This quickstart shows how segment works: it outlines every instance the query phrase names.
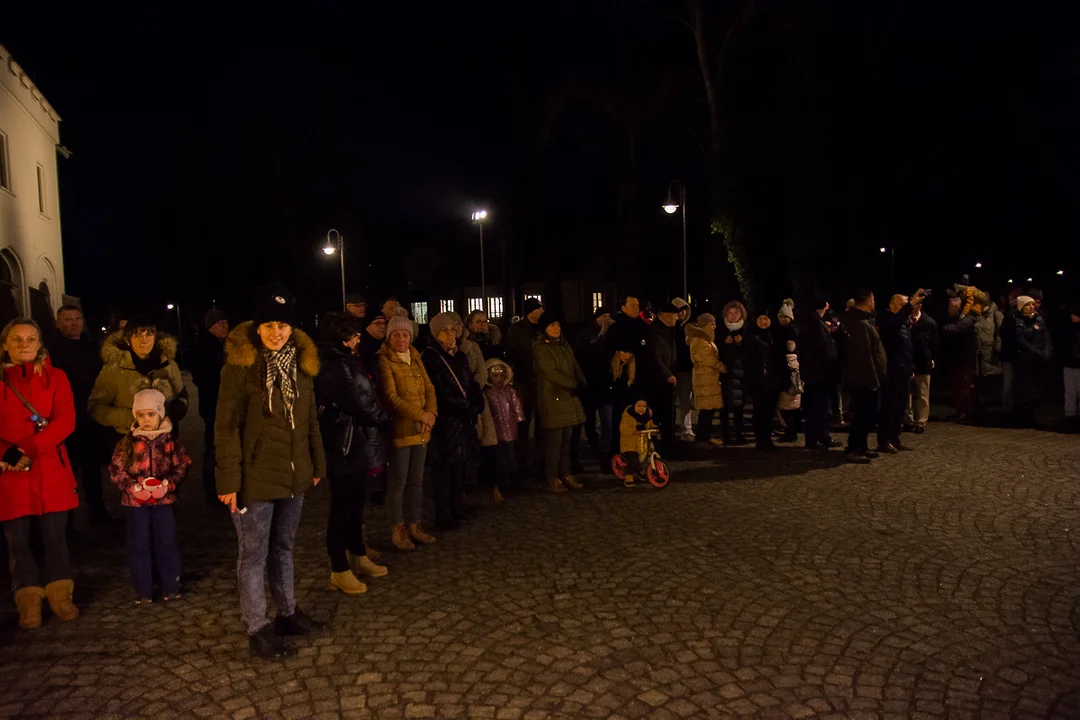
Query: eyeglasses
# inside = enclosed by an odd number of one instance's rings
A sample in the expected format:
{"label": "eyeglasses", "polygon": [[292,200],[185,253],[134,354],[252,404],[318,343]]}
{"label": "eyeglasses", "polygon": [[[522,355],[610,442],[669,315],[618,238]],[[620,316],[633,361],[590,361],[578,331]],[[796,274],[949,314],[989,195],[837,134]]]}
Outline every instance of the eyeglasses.
{"label": "eyeglasses", "polygon": [[132,335],[133,338],[147,339],[156,337],[156,330],[146,329],[135,331]]}

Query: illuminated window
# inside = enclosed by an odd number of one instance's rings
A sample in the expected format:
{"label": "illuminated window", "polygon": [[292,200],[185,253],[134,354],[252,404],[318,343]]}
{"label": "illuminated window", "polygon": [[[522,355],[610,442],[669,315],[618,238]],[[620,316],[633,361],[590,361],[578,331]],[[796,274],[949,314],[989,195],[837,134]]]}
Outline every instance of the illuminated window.
{"label": "illuminated window", "polygon": [[428,302],[413,302],[411,305],[412,314],[416,322],[420,324],[426,324],[428,321]]}
{"label": "illuminated window", "polygon": [[467,300],[468,312],[471,312],[475,310],[483,310],[483,302],[482,298],[468,298]]}
{"label": "illuminated window", "polygon": [[594,313],[598,311],[602,307],[603,303],[603,292],[592,292],[592,308]]}
{"label": "illuminated window", "polygon": [[534,299],[538,301],[539,303],[543,304],[542,296],[538,294],[528,294],[524,296],[525,300]]}
{"label": "illuminated window", "polygon": [[503,318],[503,299],[500,297],[489,297],[488,300],[489,312],[490,318]]}
{"label": "illuminated window", "polygon": [[7,135],[0,131],[0,187],[11,191],[9,168]]}
{"label": "illuminated window", "polygon": [[440,300],[440,313],[450,312],[454,312],[454,300]]}

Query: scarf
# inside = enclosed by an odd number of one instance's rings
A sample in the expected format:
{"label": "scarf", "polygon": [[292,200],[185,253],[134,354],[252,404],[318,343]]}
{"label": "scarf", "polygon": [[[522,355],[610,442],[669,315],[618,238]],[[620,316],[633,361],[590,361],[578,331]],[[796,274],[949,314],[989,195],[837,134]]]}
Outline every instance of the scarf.
{"label": "scarf", "polygon": [[406,364],[411,366],[411,352],[407,351],[403,352],[394,352],[397,358]]}
{"label": "scarf", "polygon": [[152,372],[159,369],[166,364],[162,362],[161,350],[155,345],[146,358],[140,358],[133,350],[130,350],[130,355],[133,366],[137,372],[145,377],[149,377]]}
{"label": "scarf", "polygon": [[273,351],[263,348],[262,352],[266,367],[266,389],[268,397],[268,409],[273,413],[272,400],[273,387],[277,386],[283,396],[285,417],[291,428],[295,428],[293,409],[297,394],[296,376],[297,372],[296,346],[288,342],[280,351]]}
{"label": "scarf", "polygon": [[158,429],[154,430],[144,430],[140,428],[137,423],[133,424],[132,429],[132,435],[139,437],[144,437],[148,440],[153,440],[161,435],[173,432],[173,426],[169,417],[164,417],[160,423]]}
{"label": "scarf", "polygon": [[742,329],[746,320],[741,320],[734,323],[725,321],[725,325],[729,331],[734,332]]}

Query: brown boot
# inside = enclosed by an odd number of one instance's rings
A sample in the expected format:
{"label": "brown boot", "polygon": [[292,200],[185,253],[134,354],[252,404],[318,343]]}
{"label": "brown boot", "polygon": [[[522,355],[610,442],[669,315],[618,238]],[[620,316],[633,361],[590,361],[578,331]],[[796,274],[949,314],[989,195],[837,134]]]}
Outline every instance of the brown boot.
{"label": "brown boot", "polygon": [[21,588],[15,591],[14,598],[19,614],[19,627],[23,629],[32,629],[40,627],[42,623],[41,605],[45,592],[43,588],[35,586]]}
{"label": "brown boot", "polygon": [[354,555],[350,552],[346,551],[347,558],[352,571],[358,575],[366,575],[372,577],[383,577],[388,575],[388,568],[374,563],[370,558],[365,555]]}
{"label": "brown boot", "polygon": [[366,585],[358,580],[351,570],[341,572],[332,572],[330,577],[329,586],[331,590],[340,590],[345,593],[352,595],[363,594],[367,589]]}
{"label": "brown boot", "polygon": [[498,487],[494,487],[492,495],[493,495],[493,501],[496,508],[502,505],[504,501],[504,497],[500,491]]}
{"label": "brown boot", "polygon": [[551,492],[558,494],[567,492],[567,488],[560,479],[556,478],[551,480],[549,485]]}
{"label": "brown boot", "polygon": [[415,550],[415,546],[410,539],[408,531],[404,524],[395,525],[392,531],[392,542],[395,547],[401,550]]}
{"label": "brown boot", "polygon": [[427,545],[436,543],[436,538],[424,532],[419,523],[413,523],[408,526],[409,537],[416,542]]}
{"label": "brown boot", "polygon": [[55,581],[45,586],[45,595],[54,614],[62,620],[69,621],[79,618],[79,611],[72,601],[73,581],[69,579]]}
{"label": "brown boot", "polygon": [[372,548],[368,541],[366,531],[366,525],[362,525],[362,539],[365,545],[366,550],[366,554],[369,560],[376,562],[382,554],[380,552]]}
{"label": "brown boot", "polygon": [[569,475],[564,478],[562,478],[562,482],[568,487],[575,490],[581,489],[584,487],[582,483],[578,481],[571,475]]}

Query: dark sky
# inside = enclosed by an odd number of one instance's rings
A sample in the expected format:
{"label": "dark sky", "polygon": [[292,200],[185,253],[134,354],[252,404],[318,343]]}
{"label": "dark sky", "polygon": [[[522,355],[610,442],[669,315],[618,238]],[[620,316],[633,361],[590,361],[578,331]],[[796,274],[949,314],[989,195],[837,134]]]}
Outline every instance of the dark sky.
{"label": "dark sky", "polygon": [[[278,13],[166,2],[117,9],[83,8],[6,19],[0,37],[63,117],[62,139],[75,155],[60,162],[67,286],[92,307],[178,299],[193,307],[242,306],[251,287],[273,278],[285,279],[314,305],[334,304],[338,269],[317,251],[329,226],[346,234],[350,285],[364,285],[372,295],[475,283],[476,238],[467,216],[479,203],[489,207],[489,283],[500,280],[502,242],[519,279],[557,279],[561,268],[609,264],[581,248],[601,247],[614,232],[622,137],[601,104],[571,100],[547,137],[540,128],[553,89],[619,82],[620,41],[636,77],[658,77],[652,95],[640,81],[635,100],[703,122],[699,77],[688,35],[670,16],[685,13],[682,2],[584,1],[555,3],[309,3]],[[1028,272],[1045,277],[1058,265],[1077,265],[1076,39],[1064,11],[998,10],[973,4],[867,4],[837,0],[804,29],[799,4],[766,2],[735,52],[733,123],[758,134],[764,204],[788,176],[784,145],[757,128],[790,127],[791,112],[805,112],[824,181],[812,204],[841,213],[854,184],[868,196],[874,222],[856,232],[862,251],[885,243],[898,246],[898,274],[914,283],[954,275],[978,259],[1003,273]],[[692,134],[669,123],[644,124],[638,139],[637,195],[644,246],[634,251],[652,275],[678,276],[678,257],[657,251],[678,243],[677,227],[656,211],[671,177],[690,180],[692,255],[707,249],[701,157]],[[847,263],[848,242],[831,222],[821,252]],[[803,93],[782,79],[803,54],[814,59]],[[622,37],[613,30],[612,7],[623,7]],[[880,60],[873,74],[864,67],[866,56]]]}

